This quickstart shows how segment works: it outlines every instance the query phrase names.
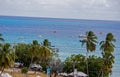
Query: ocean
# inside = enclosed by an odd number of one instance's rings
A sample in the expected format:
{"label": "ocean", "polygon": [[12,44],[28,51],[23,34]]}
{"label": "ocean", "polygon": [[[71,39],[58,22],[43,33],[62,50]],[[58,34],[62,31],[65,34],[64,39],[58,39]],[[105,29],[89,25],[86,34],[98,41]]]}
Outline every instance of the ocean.
{"label": "ocean", "polygon": [[[110,32],[114,35],[116,39],[116,44],[115,42],[116,47],[114,53],[115,58],[115,62],[112,75],[110,76],[113,77],[119,77],[120,75],[120,51],[119,53],[120,47],[120,21],[113,21],[95,20],[91,20],[73,19],[68,19],[50,18],[44,18],[26,17],[8,16],[0,16],[0,33],[2,33],[6,43],[7,42],[8,42],[12,44],[15,43],[32,43],[33,40],[38,40],[40,44],[44,39],[48,39],[51,43],[52,46],[58,49],[59,49],[59,55],[60,59],[64,61],[66,57],[70,56],[72,54],[81,54],[85,55],[86,51],[85,47],[81,47],[81,43],[79,40],[83,39],[78,37],[81,35],[83,35],[87,32],[85,31],[92,31],[96,34],[98,38],[98,42],[99,42],[106,39],[105,38],[106,34]],[[101,52],[99,48],[100,48],[99,43],[95,52],[88,54],[90,55],[94,55],[101,56]]]}

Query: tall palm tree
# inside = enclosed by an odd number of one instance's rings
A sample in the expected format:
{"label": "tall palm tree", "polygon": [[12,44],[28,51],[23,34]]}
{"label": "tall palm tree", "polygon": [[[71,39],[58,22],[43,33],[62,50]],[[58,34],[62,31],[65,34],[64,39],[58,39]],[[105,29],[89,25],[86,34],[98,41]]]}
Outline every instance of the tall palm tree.
{"label": "tall palm tree", "polygon": [[103,62],[104,63],[103,68],[104,73],[106,76],[107,77],[110,75],[108,74],[112,72],[113,62],[114,64],[114,58],[113,54],[115,46],[115,45],[112,43],[116,41],[112,33],[108,33],[106,36],[106,37],[105,41],[101,41],[100,44],[100,50],[102,50]]}
{"label": "tall palm tree", "polygon": [[50,47],[51,45],[48,39],[44,39],[43,44],[40,48],[40,55],[43,61],[44,59],[46,61],[51,55],[51,48]]}
{"label": "tall palm tree", "polygon": [[9,43],[5,43],[7,44],[2,44],[2,46],[0,48],[0,67],[1,71],[2,71],[0,75],[1,75],[5,68],[7,68],[11,67],[11,66],[14,62],[14,56],[13,58],[14,54],[14,53],[10,47],[11,47]]}
{"label": "tall palm tree", "polygon": [[37,56],[40,62],[40,63],[44,63],[46,67],[48,64],[49,66],[48,61],[52,55],[52,54],[49,42],[46,38],[43,42],[43,45],[39,47],[39,51]]}
{"label": "tall palm tree", "polygon": [[37,55],[39,49],[39,45],[37,40],[33,40],[33,44],[32,42],[31,46],[29,50],[29,54],[31,58],[31,63],[29,64],[32,64],[33,60]]}
{"label": "tall palm tree", "polygon": [[[86,60],[88,57],[88,53],[91,52],[95,51],[96,49],[97,38],[95,34],[93,33],[95,32],[89,31],[87,32],[86,32],[85,36],[86,36],[82,41],[82,47],[85,43],[86,47],[86,51],[87,49],[86,56]],[[88,59],[86,62],[87,68],[87,73],[89,77],[88,64]]]}

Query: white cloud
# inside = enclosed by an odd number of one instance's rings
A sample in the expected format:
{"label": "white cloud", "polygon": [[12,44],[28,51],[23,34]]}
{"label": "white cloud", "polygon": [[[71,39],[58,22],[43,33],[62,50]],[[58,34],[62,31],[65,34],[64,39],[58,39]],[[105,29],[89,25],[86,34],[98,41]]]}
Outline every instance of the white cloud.
{"label": "white cloud", "polygon": [[69,18],[78,18],[82,19],[80,18],[89,19],[105,19],[116,20],[120,20],[120,14],[119,16],[120,11],[119,4],[120,4],[120,0],[0,0],[0,15],[15,15],[32,16],[52,17]]}

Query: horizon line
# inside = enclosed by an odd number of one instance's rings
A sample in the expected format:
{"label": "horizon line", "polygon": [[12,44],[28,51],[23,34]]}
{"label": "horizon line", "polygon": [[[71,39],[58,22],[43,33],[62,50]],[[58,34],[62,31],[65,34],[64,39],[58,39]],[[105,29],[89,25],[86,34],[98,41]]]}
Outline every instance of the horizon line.
{"label": "horizon line", "polygon": [[12,17],[25,18],[32,18],[41,19],[39,18],[46,19],[51,19],[64,20],[79,20],[92,21],[108,21],[108,22],[112,21],[116,22],[120,22],[120,20],[108,20],[96,19],[85,19],[73,18],[63,18],[51,17],[45,17],[33,16],[23,16],[13,15],[15,16],[11,15],[0,15],[0,17]]}

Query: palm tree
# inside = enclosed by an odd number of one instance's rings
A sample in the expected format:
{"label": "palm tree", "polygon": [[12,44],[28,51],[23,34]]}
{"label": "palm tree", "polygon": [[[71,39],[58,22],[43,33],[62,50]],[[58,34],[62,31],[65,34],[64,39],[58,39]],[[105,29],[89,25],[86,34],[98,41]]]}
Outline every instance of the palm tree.
{"label": "palm tree", "polygon": [[[86,60],[88,57],[88,53],[91,52],[95,51],[96,49],[97,38],[95,34],[93,33],[95,32],[89,31],[88,32],[87,31],[85,35],[87,36],[82,40],[82,47],[85,43],[86,45],[86,51],[87,49],[86,56]],[[88,60],[86,61],[87,67],[87,71],[88,77],[89,77],[88,64]]]}
{"label": "palm tree", "polygon": [[44,65],[43,68],[44,69],[46,69],[47,64],[49,66],[48,62],[49,63],[48,61],[50,58],[52,54],[51,53],[50,43],[46,38],[43,42],[43,45],[39,47],[39,49],[38,56],[37,56],[39,60],[39,63]]}
{"label": "palm tree", "polygon": [[[31,58],[31,63],[29,64],[32,64],[34,58],[38,56],[37,55],[39,49],[39,45],[37,40],[33,40],[33,44],[32,42],[31,46],[29,50],[29,54]],[[29,66],[29,68],[30,68],[30,67]]]}
{"label": "palm tree", "polygon": [[7,44],[3,44],[0,48],[0,66],[1,72],[0,77],[5,68],[7,68],[11,67],[11,66],[14,62],[14,56],[13,58],[14,54],[14,53],[10,47],[11,47],[9,43],[5,43]]}
{"label": "palm tree", "polygon": [[42,60],[47,61],[51,55],[51,51],[48,47],[42,46],[41,46],[39,50],[40,52],[40,54],[39,55]]}
{"label": "palm tree", "polygon": [[105,41],[101,41],[100,44],[100,50],[102,50],[103,62],[104,63],[103,68],[104,74],[108,77],[109,75],[110,72],[111,74],[112,70],[112,69],[114,61],[114,57],[112,53],[114,52],[115,45],[112,43],[116,41],[112,33],[108,33],[106,36],[106,37]]}
{"label": "palm tree", "polygon": [[106,36],[106,37],[105,41],[101,41],[100,43],[101,47],[100,48],[102,51],[107,53],[107,52],[111,53],[114,52],[115,45],[112,43],[116,41],[112,33],[108,33]]}
{"label": "palm tree", "polygon": [[43,43],[43,47],[44,46],[48,47],[51,46],[49,40],[48,39],[44,39]]}
{"label": "palm tree", "polygon": [[51,50],[50,45],[51,47],[49,40],[48,39],[44,39],[42,47],[41,45],[39,49],[40,49],[40,54],[39,57],[40,55],[43,61],[44,59],[46,62],[51,55]]}

